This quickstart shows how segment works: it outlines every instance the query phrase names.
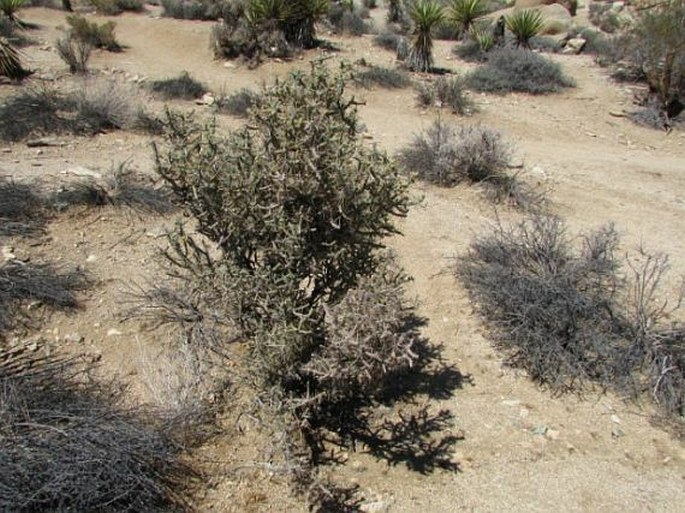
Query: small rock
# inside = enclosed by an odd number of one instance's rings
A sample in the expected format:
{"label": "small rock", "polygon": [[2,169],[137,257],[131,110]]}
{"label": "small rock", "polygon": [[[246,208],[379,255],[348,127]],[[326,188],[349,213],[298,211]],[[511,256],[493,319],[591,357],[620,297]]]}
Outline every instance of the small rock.
{"label": "small rock", "polygon": [[543,436],[547,433],[548,429],[546,426],[540,425],[542,426],[537,426],[532,430],[533,434]]}
{"label": "small rock", "polygon": [[612,437],[617,438],[619,438],[625,436],[625,434],[618,426],[614,426],[611,431]]}
{"label": "small rock", "polygon": [[383,513],[389,511],[390,505],[389,501],[376,501],[374,502],[366,503],[361,505],[360,510],[366,513]]}
{"label": "small rock", "polygon": [[210,106],[214,104],[215,100],[212,94],[213,93],[205,93],[202,97],[202,98],[197,100],[195,104],[201,105],[205,105]]}
{"label": "small rock", "polygon": [[11,153],[12,151],[12,149],[8,147],[4,148],[3,147],[0,151],[3,153]]}
{"label": "small rock", "polygon": [[503,400],[502,403],[503,405],[508,406],[516,406],[520,404],[522,402],[519,400],[513,399],[515,400]]}
{"label": "small rock", "polygon": [[622,422],[620,418],[617,415],[613,414],[612,413],[611,417],[610,417],[612,422],[616,424],[621,424]]}
{"label": "small rock", "polygon": [[82,166],[76,166],[63,171],[63,174],[72,174],[76,176],[83,177],[90,177],[98,179],[102,178],[102,174],[95,171]]}
{"label": "small rock", "polygon": [[78,333],[73,333],[66,335],[64,338],[65,341],[72,343],[80,343],[84,341],[84,337]]}
{"label": "small rock", "polygon": [[545,437],[550,440],[555,441],[559,439],[560,434],[558,430],[550,429],[548,429],[545,434]]}
{"label": "small rock", "polygon": [[566,44],[562,52],[564,54],[579,54],[584,47],[587,41],[582,38],[571,38]]}
{"label": "small rock", "polygon": [[540,166],[535,166],[530,170],[530,174],[537,178],[542,180],[546,180],[547,178],[547,174],[544,169]]}
{"label": "small rock", "polygon": [[97,259],[96,255],[92,254],[90,254],[86,259],[86,263],[92,263],[97,261]]}
{"label": "small rock", "polygon": [[237,67],[233,62],[228,61],[223,64],[223,66],[224,68],[233,69]]}
{"label": "small rock", "polygon": [[107,337],[118,336],[122,335],[123,333],[115,328],[110,328],[107,332]]}
{"label": "small rock", "polygon": [[9,246],[3,246],[1,252],[3,257],[5,261],[15,260],[16,259],[16,255],[14,253],[14,248]]}

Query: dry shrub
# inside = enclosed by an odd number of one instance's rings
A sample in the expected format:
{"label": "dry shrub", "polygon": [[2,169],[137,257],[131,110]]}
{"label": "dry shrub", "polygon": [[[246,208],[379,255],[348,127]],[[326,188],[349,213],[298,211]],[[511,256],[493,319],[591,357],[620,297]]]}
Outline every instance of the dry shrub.
{"label": "dry shrub", "polygon": [[187,71],[183,71],[178,77],[153,81],[150,85],[151,91],[165,99],[180,99],[191,100],[201,98],[208,90],[205,85],[191,77]]}
{"label": "dry shrub", "polygon": [[460,77],[444,78],[446,77],[440,77],[434,81],[427,84],[421,83],[417,88],[417,103],[423,107],[430,107],[434,106],[447,107],[455,114],[463,115],[472,113],[475,109],[474,103],[467,95],[465,81]]}
{"label": "dry shrub", "polygon": [[509,365],[526,369],[533,379],[557,392],[582,391],[589,383],[615,389],[626,395],[635,396],[648,391],[667,414],[682,414],[685,396],[685,376],[682,323],[669,326],[663,323],[680,305],[683,295],[682,290],[671,309],[658,295],[662,278],[667,268],[665,256],[641,252],[636,262],[629,261],[629,275],[622,275],[617,257],[618,237],[613,226],[609,225],[582,237],[578,248],[574,247],[562,221],[556,217],[536,215],[512,227],[496,226],[493,232],[476,240],[467,255],[459,260],[456,271],[488,324],[494,343],[505,352]]}
{"label": "dry shrub", "polygon": [[30,184],[15,182],[4,177],[0,177],[0,242],[4,236],[27,235],[41,230],[44,224],[44,201],[38,190]]}
{"label": "dry shrub", "polygon": [[94,366],[78,361],[65,361],[45,356],[24,346],[0,349],[0,423],[4,429],[0,441],[0,510],[21,512],[36,511],[182,511],[188,507],[187,494],[197,473],[181,460],[183,447],[179,441],[189,432],[181,418],[143,409],[123,406],[121,393],[113,385],[98,383],[88,377]]}
{"label": "dry shrub", "polygon": [[99,25],[95,22],[90,22],[82,16],[78,15],[73,15],[65,17],[70,28],[67,37],[71,39],[75,39],[96,48],[103,48],[109,51],[117,52],[122,48],[116,40],[114,32],[116,25],[112,20]]}
{"label": "dry shrub", "polygon": [[436,120],[425,132],[416,135],[413,142],[399,153],[398,157],[401,164],[409,171],[415,173],[424,180],[441,185],[451,186],[464,181],[481,182],[501,173],[509,163],[511,151],[498,132],[482,127],[469,125],[457,127]]}
{"label": "dry shrub", "polygon": [[388,89],[396,89],[410,86],[411,81],[407,74],[399,70],[372,65],[365,68],[355,74],[355,82],[366,88],[370,88],[376,85]]}
{"label": "dry shrub", "polygon": [[59,56],[69,67],[70,74],[85,74],[87,71],[87,63],[90,57],[93,47],[90,43],[84,40],[72,38],[70,34],[56,40],[56,48]]}
{"label": "dry shrub", "polygon": [[255,103],[258,97],[258,93],[248,89],[244,88],[230,95],[225,95],[217,98],[214,104],[219,112],[241,117],[247,117],[249,110]]}

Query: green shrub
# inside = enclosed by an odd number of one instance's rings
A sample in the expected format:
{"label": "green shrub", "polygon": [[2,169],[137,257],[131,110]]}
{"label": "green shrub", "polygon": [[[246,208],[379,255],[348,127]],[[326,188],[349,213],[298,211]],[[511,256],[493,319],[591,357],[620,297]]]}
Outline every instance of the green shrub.
{"label": "green shrub", "polygon": [[0,0],[0,10],[8,20],[12,23],[16,25],[21,23],[16,17],[16,12],[24,6],[26,0]]}
{"label": "green shrub", "polygon": [[358,72],[354,76],[355,81],[364,87],[369,88],[375,85],[389,89],[394,89],[408,87],[411,82],[408,76],[401,71],[394,69],[377,66],[369,66]]}
{"label": "green shrub", "polygon": [[103,48],[110,51],[120,51],[121,47],[116,40],[114,32],[116,25],[113,21],[109,21],[99,25],[95,22],[90,22],[82,16],[78,15],[70,15],[65,18],[70,28],[67,38],[81,41],[95,48]]}
{"label": "green shrub", "polygon": [[201,98],[208,90],[205,85],[192,78],[186,70],[177,77],[152,81],[149,86],[152,92],[159,95],[165,99],[180,99],[191,100]]}
{"label": "green shrub", "polygon": [[556,92],[563,88],[572,87],[576,84],[569,78],[564,75],[559,65],[548,59],[532,52],[518,49],[500,49],[489,53],[487,62],[469,74],[466,79],[469,87],[477,91],[506,93],[507,92],[522,92],[534,94],[540,94]]}
{"label": "green shrub", "polygon": [[[332,391],[327,383],[345,384],[340,380],[324,381],[314,369],[317,358],[328,361],[341,351],[333,350],[329,324],[331,312],[368,277],[373,276],[384,259],[377,252],[384,236],[394,232],[392,218],[405,213],[409,203],[407,184],[388,156],[362,144],[355,107],[344,96],[345,75],[333,75],[322,65],[315,65],[311,73],[298,73],[266,90],[249,112],[248,126],[222,138],[213,125],[203,127],[172,114],[168,151],[157,150],[157,170],[174,190],[186,211],[198,221],[197,232],[222,251],[211,254],[181,232],[172,240],[171,261],[182,267],[175,272],[187,276],[187,284],[204,303],[221,307],[220,314],[231,320],[248,343],[244,362],[257,390],[282,398],[291,397],[295,403],[306,394],[322,394],[320,401],[311,403],[300,413],[314,415],[321,401],[334,401],[338,393],[347,396],[344,389]],[[336,363],[336,371],[348,375],[364,372],[362,361],[347,360]],[[397,339],[395,351],[406,355],[396,360],[403,368],[410,357],[405,343]],[[374,371],[378,379],[398,369],[389,361],[388,366]]]}

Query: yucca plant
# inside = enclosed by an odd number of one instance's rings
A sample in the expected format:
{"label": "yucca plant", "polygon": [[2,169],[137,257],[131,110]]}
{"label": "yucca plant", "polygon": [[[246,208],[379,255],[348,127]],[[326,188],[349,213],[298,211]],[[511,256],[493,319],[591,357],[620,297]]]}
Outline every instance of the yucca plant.
{"label": "yucca plant", "polygon": [[284,15],[281,25],[283,31],[288,42],[302,48],[312,48],[315,44],[316,40],[315,33],[315,22],[329,11],[329,0],[290,0],[283,3],[285,7]]}
{"label": "yucca plant", "polygon": [[22,66],[20,57],[17,51],[7,39],[0,37],[0,75],[6,76],[12,79],[19,79],[23,78],[29,74]]}
{"label": "yucca plant", "polygon": [[0,11],[11,21],[15,23],[20,24],[19,20],[16,18],[15,14],[24,4],[26,0],[0,0]]}
{"label": "yucca plant", "polygon": [[477,44],[479,49],[483,52],[488,52],[495,46],[495,38],[489,24],[472,24],[469,31],[471,39]]}
{"label": "yucca plant", "polygon": [[452,0],[448,12],[448,18],[451,23],[455,25],[461,35],[468,34],[472,26],[474,21],[487,13],[487,9],[482,0]]}
{"label": "yucca plant", "polygon": [[516,11],[506,17],[506,26],[514,35],[516,39],[516,46],[530,49],[530,39],[539,34],[544,26],[544,19],[542,15],[539,11],[530,9]]}
{"label": "yucca plant", "polygon": [[431,32],[436,25],[444,20],[445,16],[441,4],[434,0],[417,0],[412,6],[409,12],[411,18],[414,25],[412,46],[407,59],[407,67],[413,71],[429,72],[433,65],[432,48],[433,44]]}

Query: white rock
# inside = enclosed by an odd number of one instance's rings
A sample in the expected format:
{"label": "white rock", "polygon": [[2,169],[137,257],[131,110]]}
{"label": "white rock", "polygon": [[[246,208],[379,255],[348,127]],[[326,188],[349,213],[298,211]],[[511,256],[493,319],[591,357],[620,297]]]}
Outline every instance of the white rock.
{"label": "white rock", "polygon": [[110,328],[107,332],[107,336],[109,337],[122,335],[123,333],[115,328]]}
{"label": "white rock", "polygon": [[63,170],[63,174],[72,174],[76,176],[83,177],[90,177],[99,179],[102,178],[102,174],[95,171],[85,167],[81,166],[75,166],[64,171]]}
{"label": "white rock", "polygon": [[8,246],[3,246],[1,251],[2,253],[2,257],[3,257],[5,261],[13,260],[16,259],[16,255],[14,254],[14,250],[12,247]]}
{"label": "white rock", "polygon": [[228,61],[224,63],[223,66],[225,68],[233,69],[237,67],[233,62]]}
{"label": "white rock", "polygon": [[571,38],[566,44],[562,52],[562,53],[567,54],[577,54],[581,52],[585,45],[587,41],[582,38]]}
{"label": "white rock", "polygon": [[93,254],[91,254],[86,258],[86,262],[88,263],[92,263],[96,261],[97,261],[97,256]]}

